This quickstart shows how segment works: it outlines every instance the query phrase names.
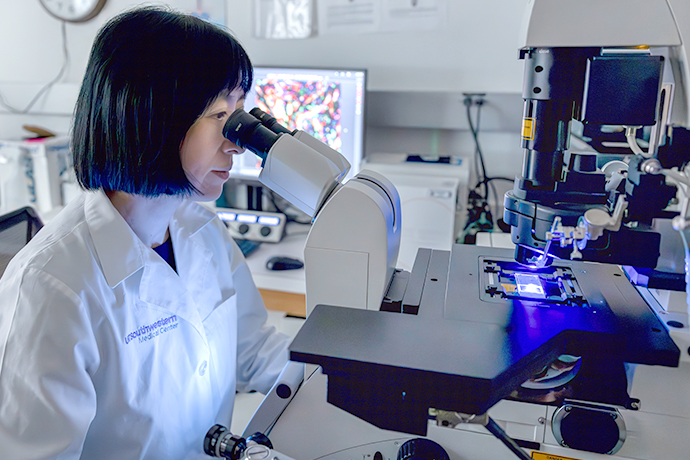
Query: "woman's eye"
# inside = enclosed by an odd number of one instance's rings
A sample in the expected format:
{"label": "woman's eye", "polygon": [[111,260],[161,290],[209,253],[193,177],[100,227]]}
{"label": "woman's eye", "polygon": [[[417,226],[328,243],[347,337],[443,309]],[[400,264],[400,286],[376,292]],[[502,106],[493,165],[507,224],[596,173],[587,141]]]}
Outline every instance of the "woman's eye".
{"label": "woman's eye", "polygon": [[227,116],[227,112],[223,111],[224,112],[220,112],[213,115],[213,117],[219,120],[220,120],[226,117]]}

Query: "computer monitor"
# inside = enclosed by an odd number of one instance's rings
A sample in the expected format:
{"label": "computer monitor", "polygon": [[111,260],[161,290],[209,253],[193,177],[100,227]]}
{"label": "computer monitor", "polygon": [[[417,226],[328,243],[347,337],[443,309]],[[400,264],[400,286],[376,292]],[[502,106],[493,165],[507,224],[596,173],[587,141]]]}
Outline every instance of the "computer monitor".
{"label": "computer monitor", "polygon": [[[347,178],[351,177],[359,171],[363,156],[364,138],[364,110],[366,87],[366,70],[358,69],[265,67],[257,66],[254,70],[254,83],[245,103],[247,112],[256,106],[275,117],[278,122],[292,130],[300,129],[322,141],[345,156],[352,166]],[[252,153],[248,151],[235,158],[231,175],[236,178],[255,179],[260,171],[260,160]]]}

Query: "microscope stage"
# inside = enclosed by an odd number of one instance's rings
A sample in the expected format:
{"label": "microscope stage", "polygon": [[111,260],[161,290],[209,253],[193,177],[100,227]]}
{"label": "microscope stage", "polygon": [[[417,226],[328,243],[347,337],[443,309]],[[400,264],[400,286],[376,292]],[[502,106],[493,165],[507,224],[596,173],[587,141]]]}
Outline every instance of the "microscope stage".
{"label": "microscope stage", "polygon": [[425,435],[429,408],[481,415],[560,356],[568,354],[594,360],[677,366],[680,353],[664,327],[618,266],[560,260],[549,267],[535,269],[517,264],[512,257],[512,251],[456,244],[451,251],[421,249],[407,283],[400,312],[376,311],[321,305],[316,307],[290,346],[291,360],[320,365],[328,378],[328,401],[382,428]]}

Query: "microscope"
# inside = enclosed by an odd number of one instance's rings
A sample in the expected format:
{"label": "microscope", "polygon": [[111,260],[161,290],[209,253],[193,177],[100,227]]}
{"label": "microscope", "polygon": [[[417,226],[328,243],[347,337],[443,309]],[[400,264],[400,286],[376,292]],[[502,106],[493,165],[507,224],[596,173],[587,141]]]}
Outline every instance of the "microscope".
{"label": "microscope", "polygon": [[[312,225],[305,244],[305,266],[307,314],[317,305],[327,303],[358,309],[378,308],[394,274],[400,244],[401,218],[400,198],[393,184],[380,174],[364,170],[348,181],[343,180],[351,166],[341,154],[300,130],[291,131],[278,123],[275,118],[255,107],[248,113],[239,108],[228,119],[223,130],[223,135],[240,147],[251,151],[262,160],[262,168],[257,180],[312,217]],[[304,377],[304,365],[289,361],[241,437],[236,435],[220,424],[210,428],[204,441],[204,451],[211,456],[235,459],[268,458],[291,460],[287,455],[273,450],[270,440],[265,436],[278,414],[291,402]]]}
{"label": "microscope", "polygon": [[[313,250],[320,278],[307,279],[308,318],[290,347],[290,360],[306,363],[309,372],[279,411],[261,407],[255,416],[278,450],[300,459],[401,458],[494,460],[511,454],[524,460],[687,459],[690,424],[690,324],[686,302],[674,307],[662,303],[653,286],[687,290],[686,274],[659,275],[658,260],[665,242],[658,221],[670,221],[684,242],[674,250],[688,256],[688,217],[690,97],[688,58],[684,42],[690,35],[690,5],[672,0],[581,0],[573,1],[529,0],[518,51],[525,64],[522,129],[523,169],[505,198],[505,221],[510,224],[515,250],[456,245],[449,251],[420,249],[411,272],[394,269],[400,217],[393,187],[378,186],[368,200],[381,210],[373,220],[369,211],[338,221],[338,215],[359,208],[360,196],[354,192],[338,206],[335,198],[349,185],[335,185],[316,210],[307,250]],[[385,255],[368,246],[369,235],[386,244]],[[368,225],[363,237],[346,234],[359,225]],[[650,281],[640,284],[640,272]]]}

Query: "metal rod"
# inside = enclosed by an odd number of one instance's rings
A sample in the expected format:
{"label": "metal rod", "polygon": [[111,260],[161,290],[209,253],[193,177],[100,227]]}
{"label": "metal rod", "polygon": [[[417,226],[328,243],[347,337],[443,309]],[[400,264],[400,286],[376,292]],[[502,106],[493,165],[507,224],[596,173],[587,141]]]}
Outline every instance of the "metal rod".
{"label": "metal rod", "polygon": [[497,423],[490,417],[488,417],[488,421],[485,425],[487,429],[491,433],[502,442],[514,453],[522,460],[533,460],[527,454],[513,439],[509,437]]}

